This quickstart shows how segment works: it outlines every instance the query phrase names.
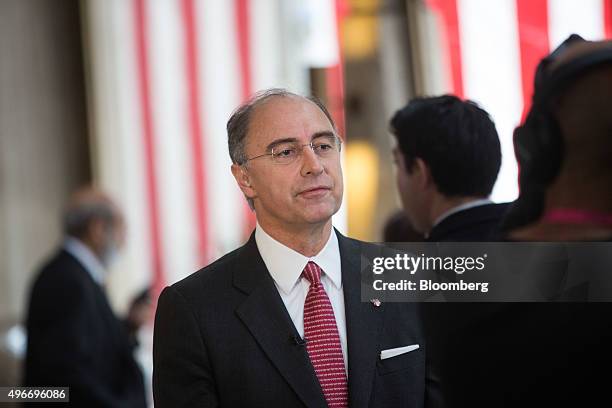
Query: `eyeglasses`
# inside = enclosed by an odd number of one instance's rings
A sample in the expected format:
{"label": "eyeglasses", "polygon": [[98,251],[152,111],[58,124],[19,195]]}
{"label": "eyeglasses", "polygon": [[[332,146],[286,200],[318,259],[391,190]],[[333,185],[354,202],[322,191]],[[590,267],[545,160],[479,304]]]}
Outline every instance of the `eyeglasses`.
{"label": "eyeglasses", "polygon": [[271,156],[273,163],[285,165],[293,163],[302,156],[304,147],[310,147],[317,156],[321,158],[330,158],[338,155],[341,150],[341,146],[342,142],[340,138],[334,135],[325,135],[316,138],[308,144],[302,144],[295,142],[285,142],[275,145],[269,153],[264,154],[247,159],[241,164],[243,165],[252,160],[267,156]]}

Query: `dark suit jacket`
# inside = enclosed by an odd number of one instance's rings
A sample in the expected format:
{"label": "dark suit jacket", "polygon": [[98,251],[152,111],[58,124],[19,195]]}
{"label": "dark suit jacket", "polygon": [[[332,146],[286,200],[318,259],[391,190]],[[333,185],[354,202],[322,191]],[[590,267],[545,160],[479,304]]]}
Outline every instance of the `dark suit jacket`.
{"label": "dark suit jacket", "polygon": [[612,303],[498,303],[494,304],[481,304],[485,310],[482,315],[463,331],[457,331],[451,335],[450,347],[442,367],[437,367],[440,373],[444,394],[448,407],[586,407],[609,406],[612,400],[610,392],[612,357]]}
{"label": "dark suit jacket", "polygon": [[[485,341],[482,332],[490,334],[491,320],[506,306],[502,304],[453,302],[451,303],[425,303],[421,308],[427,340],[430,347],[430,357],[436,373],[439,375],[441,392],[448,407],[472,406],[477,402],[485,401],[493,406],[501,406],[505,396],[489,384],[489,380],[496,384],[496,369],[492,369],[485,360],[492,361],[501,353],[505,356],[509,352],[502,350],[501,344],[508,345],[503,339]],[[459,211],[446,217],[430,231],[427,242],[484,242],[501,240],[500,224],[510,206],[509,202],[501,204],[487,204]],[[483,366],[490,369],[483,371]],[[477,376],[480,381],[473,381]]]}
{"label": "dark suit jacket", "polygon": [[[127,334],[112,310],[102,289],[77,260],[67,252],[62,250],[44,267],[36,279],[31,292],[27,322],[28,342],[24,381],[26,386],[70,386],[70,406],[81,407],[146,407],[145,395],[142,374],[133,357]],[[49,407],[47,402],[40,406]]]}
{"label": "dark suit jacket", "polygon": [[[431,303],[422,305],[430,357],[440,380],[440,387],[447,407],[555,407],[598,406],[610,404],[609,384],[612,380],[607,367],[612,367],[612,303]],[[506,213],[508,203],[474,208],[451,215],[433,230],[428,241],[503,241],[503,236],[497,235],[500,217]]]}
{"label": "dark suit jacket", "polygon": [[[163,291],[159,300],[155,323],[153,388],[156,407],[327,407],[305,347],[296,343],[297,332],[257,248],[253,234],[245,245]],[[367,407],[422,407],[426,396],[426,350],[414,305],[388,303],[375,308],[373,303],[360,301],[360,246],[366,244],[338,235],[341,261],[348,343],[348,365],[349,403],[352,408]],[[380,350],[420,343],[419,350],[381,361],[379,357]],[[432,380],[429,397],[435,398]]]}
{"label": "dark suit jacket", "polygon": [[509,207],[508,203],[500,204],[487,204],[460,211],[450,215],[444,219],[430,231],[427,242],[439,242],[443,241],[456,242],[482,242],[499,240],[500,236],[500,223]]}

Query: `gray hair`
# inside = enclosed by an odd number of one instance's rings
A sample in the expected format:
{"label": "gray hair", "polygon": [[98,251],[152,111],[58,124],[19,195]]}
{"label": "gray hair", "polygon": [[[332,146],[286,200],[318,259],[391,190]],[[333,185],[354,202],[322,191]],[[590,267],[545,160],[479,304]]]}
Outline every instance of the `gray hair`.
{"label": "gray hair", "polygon": [[[337,130],[335,123],[330,113],[324,104],[317,98],[313,96],[304,96],[294,93],[282,88],[270,88],[256,93],[248,100],[239,106],[232,114],[227,123],[228,143],[229,152],[232,162],[239,165],[244,165],[247,160],[245,150],[246,138],[248,133],[251,117],[255,109],[273,97],[293,97],[302,98],[311,101],[320,108],[330,122],[334,130]],[[254,210],[253,200],[247,198],[250,208]]]}
{"label": "gray hair", "polygon": [[91,222],[95,220],[102,220],[107,226],[111,226],[117,219],[117,215],[115,207],[110,202],[86,200],[69,204],[65,209],[63,215],[63,230],[66,235],[78,238],[84,237]]}

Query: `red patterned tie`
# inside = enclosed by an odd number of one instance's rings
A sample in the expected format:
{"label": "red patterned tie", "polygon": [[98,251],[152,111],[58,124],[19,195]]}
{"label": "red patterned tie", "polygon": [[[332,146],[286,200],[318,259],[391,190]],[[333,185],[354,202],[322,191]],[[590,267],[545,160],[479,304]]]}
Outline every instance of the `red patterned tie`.
{"label": "red patterned tie", "polygon": [[310,283],[304,306],[304,333],[306,341],[306,348],[328,405],[331,408],[348,408],[348,392],[347,379],[340,339],[331,303],[320,280],[322,271],[316,263],[309,261],[303,271],[303,275]]}

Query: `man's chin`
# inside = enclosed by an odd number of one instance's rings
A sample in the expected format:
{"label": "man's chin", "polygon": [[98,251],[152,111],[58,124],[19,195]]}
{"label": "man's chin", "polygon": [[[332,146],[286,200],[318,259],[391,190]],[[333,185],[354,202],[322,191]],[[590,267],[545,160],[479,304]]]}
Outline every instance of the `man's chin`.
{"label": "man's chin", "polygon": [[334,214],[338,211],[339,207],[332,205],[328,205],[318,209],[312,208],[308,209],[307,213],[306,213],[304,218],[306,219],[308,223],[314,224],[323,223],[329,221]]}

